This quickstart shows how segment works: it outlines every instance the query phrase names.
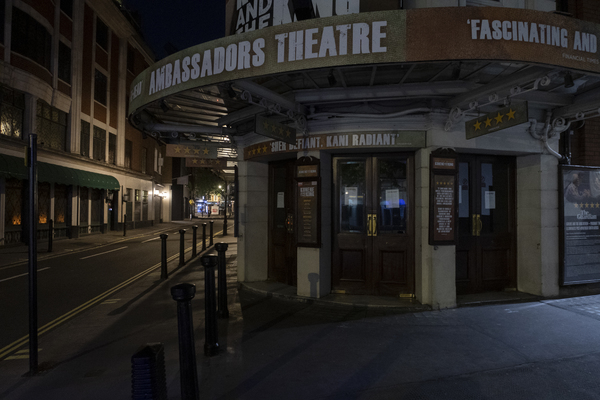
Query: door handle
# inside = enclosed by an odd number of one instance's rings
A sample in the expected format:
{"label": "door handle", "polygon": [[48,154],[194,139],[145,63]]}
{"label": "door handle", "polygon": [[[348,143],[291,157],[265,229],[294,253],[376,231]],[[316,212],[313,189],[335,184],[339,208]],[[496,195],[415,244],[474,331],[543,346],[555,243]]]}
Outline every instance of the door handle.
{"label": "door handle", "polygon": [[367,214],[367,223],[368,221],[367,228],[367,236],[371,237],[372,236],[377,236],[377,218],[376,214]]}
{"label": "door handle", "polygon": [[480,236],[481,234],[482,227],[482,223],[480,214],[477,214],[477,225],[478,223],[477,230],[477,236]]}

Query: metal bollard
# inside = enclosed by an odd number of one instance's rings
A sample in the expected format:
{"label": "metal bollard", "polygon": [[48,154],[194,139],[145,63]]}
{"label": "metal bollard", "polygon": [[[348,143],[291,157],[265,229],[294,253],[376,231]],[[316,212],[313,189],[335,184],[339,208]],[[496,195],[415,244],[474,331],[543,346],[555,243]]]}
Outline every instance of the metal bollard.
{"label": "metal bollard", "polygon": [[167,262],[167,242],[168,234],[162,234],[160,235],[161,241],[161,279],[164,280],[168,279]]}
{"label": "metal bollard", "polygon": [[227,288],[226,265],[226,252],[228,248],[228,244],[223,242],[214,244],[218,254],[218,311],[217,316],[221,319],[225,319],[229,317],[229,313],[227,303]]}
{"label": "metal bollard", "polygon": [[48,240],[48,252],[52,252],[53,242],[53,233],[54,235],[53,228],[53,220],[51,219],[49,219],[49,223]]}
{"label": "metal bollard", "polygon": [[210,221],[210,233],[209,246],[213,246],[213,229],[214,221]]}
{"label": "metal bollard", "polygon": [[185,263],[185,253],[184,255],[185,249],[185,245],[184,240],[185,240],[184,236],[186,231],[185,229],[181,229],[179,230],[180,236],[180,249],[179,262],[179,266],[183,266]]}
{"label": "metal bollard", "polygon": [[182,400],[199,400],[198,378],[196,367],[196,358],[192,317],[191,300],[195,295],[195,285],[187,283],[183,283],[172,287],[171,292],[173,299],[177,301],[177,308],[179,343],[180,373],[181,395]]}
{"label": "metal bollard", "polygon": [[192,254],[192,258],[195,258],[197,254],[197,232],[198,226],[196,225],[194,225],[192,226],[193,230],[193,235]]}
{"label": "metal bollard", "polygon": [[215,268],[218,262],[218,257],[213,255],[209,255],[201,257],[201,262],[205,269],[205,339],[204,350],[205,356],[211,357],[218,353],[218,339],[215,290]]}
{"label": "metal bollard", "polygon": [[124,214],[123,221],[123,236],[126,236],[127,226],[127,214]]}
{"label": "metal bollard", "polygon": [[204,223],[202,225],[203,230],[202,237],[202,251],[206,250],[207,246],[206,245],[206,227],[207,225],[208,224]]}

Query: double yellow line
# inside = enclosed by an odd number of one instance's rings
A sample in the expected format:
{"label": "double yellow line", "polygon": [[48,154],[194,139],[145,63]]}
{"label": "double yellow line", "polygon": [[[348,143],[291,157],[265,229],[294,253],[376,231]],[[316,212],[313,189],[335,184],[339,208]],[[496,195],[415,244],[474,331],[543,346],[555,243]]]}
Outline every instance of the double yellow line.
{"label": "double yellow line", "polygon": [[[150,273],[161,266],[161,263],[158,263],[143,271],[114,287],[59,317],[38,329],[38,337],[43,334],[74,317],[84,311],[105,299],[121,289]],[[29,334],[0,349],[0,360],[4,359],[4,358],[29,342]],[[179,253],[167,258],[167,263],[179,257]]]}
{"label": "double yellow line", "polygon": [[[143,271],[114,287],[59,317],[38,329],[38,337],[72,318],[91,307],[101,302],[105,299],[121,289],[150,273],[157,268],[161,267],[161,263],[158,263]],[[29,335],[26,335],[6,346],[0,349],[0,360],[2,360],[9,355],[28,343],[29,341]],[[179,253],[177,253],[167,259],[167,263],[179,258]],[[183,252],[186,253],[191,251],[193,247],[190,247]],[[222,233],[222,231],[213,234],[213,236]]]}

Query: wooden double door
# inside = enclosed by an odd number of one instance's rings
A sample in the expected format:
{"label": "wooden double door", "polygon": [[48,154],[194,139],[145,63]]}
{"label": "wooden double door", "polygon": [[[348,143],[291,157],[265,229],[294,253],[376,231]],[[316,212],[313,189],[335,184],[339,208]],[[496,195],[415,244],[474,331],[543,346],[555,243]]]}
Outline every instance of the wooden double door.
{"label": "wooden double door", "polygon": [[514,159],[507,157],[477,156],[460,155],[458,164],[459,168],[458,243],[456,249],[456,280],[457,294],[463,294],[512,289],[516,287],[516,251],[515,194]]}
{"label": "wooden double door", "polygon": [[333,235],[332,290],[352,294],[399,295],[405,294],[410,295],[414,293],[414,216],[413,164],[411,156],[399,154],[365,155],[334,158]]}

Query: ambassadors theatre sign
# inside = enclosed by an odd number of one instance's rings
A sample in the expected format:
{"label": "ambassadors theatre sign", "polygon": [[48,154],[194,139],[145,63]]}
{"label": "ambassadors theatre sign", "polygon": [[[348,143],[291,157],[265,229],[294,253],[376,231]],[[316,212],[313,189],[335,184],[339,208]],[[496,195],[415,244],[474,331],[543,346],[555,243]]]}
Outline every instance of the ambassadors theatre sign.
{"label": "ambassadors theatre sign", "polygon": [[156,100],[188,90],[218,83],[288,72],[352,65],[454,60],[499,60],[552,65],[600,74],[600,61],[598,54],[599,25],[550,13],[529,10],[489,7],[453,7],[407,10],[394,10],[343,15],[313,19],[251,31],[200,44],[169,56],[151,66],[133,80],[130,95],[130,112],[135,113]]}

